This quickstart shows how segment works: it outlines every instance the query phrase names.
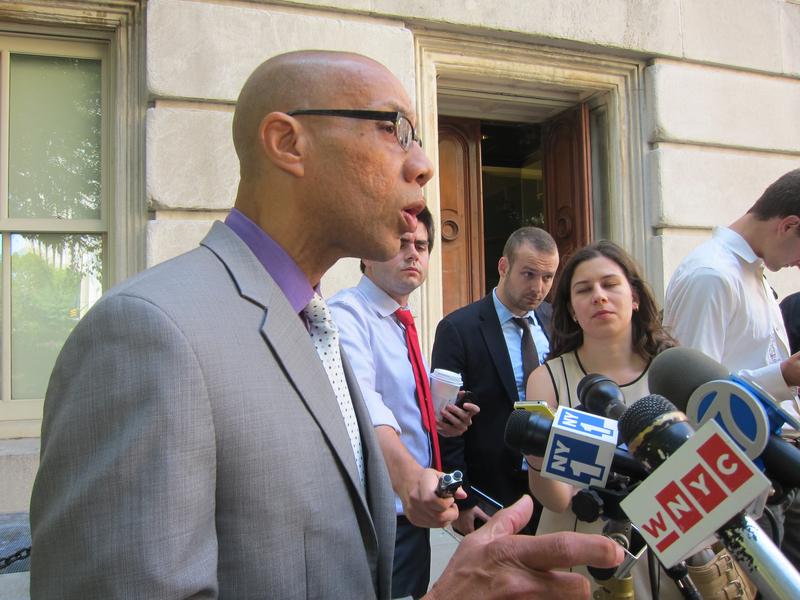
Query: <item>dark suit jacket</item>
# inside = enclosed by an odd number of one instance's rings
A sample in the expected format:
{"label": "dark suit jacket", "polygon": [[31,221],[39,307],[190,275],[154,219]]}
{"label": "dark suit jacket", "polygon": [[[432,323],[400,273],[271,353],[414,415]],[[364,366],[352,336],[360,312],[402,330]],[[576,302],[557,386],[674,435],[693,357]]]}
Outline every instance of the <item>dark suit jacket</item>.
{"label": "dark suit jacket", "polygon": [[790,349],[790,353],[797,353],[800,349],[800,292],[796,292],[784,298],[780,305],[789,341]]}
{"label": "dark suit jacket", "polygon": [[[508,351],[493,301],[491,293],[482,299],[449,314],[438,324],[432,354],[431,369],[442,368],[461,373],[464,381],[464,388],[476,393],[481,411],[465,434],[455,438],[440,437],[444,470],[461,469],[468,484],[475,485],[506,506],[528,492],[527,478],[520,471],[521,455],[507,448],[504,442],[504,433],[507,420],[513,409],[513,403],[519,399]],[[537,318],[549,336],[552,311],[550,304],[544,303],[534,311]],[[471,497],[459,504],[469,508],[478,501]]]}
{"label": "dark suit jacket", "polygon": [[344,360],[344,367],[362,437],[367,489],[362,490],[348,434],[332,387],[301,319],[246,245],[226,226],[217,222],[199,248],[140,274],[108,292],[75,328],[57,361],[45,399],[40,467],[31,502],[32,534],[31,597],[72,599],[185,598],[389,598],[395,522],[394,499],[383,457],[355,378]]}

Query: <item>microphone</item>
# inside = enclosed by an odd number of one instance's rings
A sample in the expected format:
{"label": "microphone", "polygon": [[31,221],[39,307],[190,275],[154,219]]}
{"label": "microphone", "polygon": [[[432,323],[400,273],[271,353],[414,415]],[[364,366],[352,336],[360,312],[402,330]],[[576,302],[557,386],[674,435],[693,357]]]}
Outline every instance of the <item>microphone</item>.
{"label": "microphone", "polygon": [[622,416],[619,421],[620,431],[623,440],[635,457],[639,460],[651,471],[657,467],[689,438],[694,434],[694,429],[688,422],[686,415],[664,397],[656,394],[651,394],[635,402]]}
{"label": "microphone", "polygon": [[[713,380],[723,380],[730,381],[744,388],[762,404],[767,413],[774,434],[778,434],[785,423],[789,423],[794,429],[800,429],[800,421],[783,409],[777,400],[757,384],[743,377],[729,372],[727,368],[710,357],[695,349],[683,347],[676,347],[665,350],[654,359],[648,373],[648,384],[651,391],[657,388],[673,395],[667,397],[673,400],[679,408],[687,405],[695,391],[702,385]],[[655,392],[666,396],[666,393]]]}
{"label": "microphone", "polygon": [[[537,413],[532,413],[526,410],[514,410],[507,421],[504,437],[507,446],[524,454],[540,457],[545,457],[553,428],[554,421]],[[629,477],[633,481],[639,481],[647,476],[647,471],[635,458],[625,451],[615,447],[611,461],[598,464],[598,467]],[[553,467],[546,469],[547,465],[543,465],[542,472],[543,476],[552,471]],[[568,482],[581,487],[588,487],[579,481],[572,480]],[[588,443],[595,443],[593,437]],[[551,466],[553,461],[551,452]]]}
{"label": "microphone", "polygon": [[[651,545],[665,564],[674,563],[715,533],[732,556],[747,572],[765,598],[783,600],[800,597],[800,575],[753,519],[741,511],[767,482],[763,475],[751,466],[742,452],[728,440],[716,423],[707,423],[696,435],[686,416],[663,396],[652,394],[635,402],[619,419],[620,435],[636,458],[651,468],[659,467],[621,505],[633,523],[638,524]],[[728,519],[731,510],[736,511],[734,516],[719,526],[722,520]],[[687,447],[680,448],[692,437]]]}
{"label": "microphone", "polygon": [[618,420],[627,408],[623,394],[619,386],[612,380],[604,375],[591,373],[582,378],[577,387],[577,394],[581,404],[591,413],[615,420]]}
{"label": "microphone", "polygon": [[782,408],[776,400],[757,385],[732,374],[722,365],[701,352],[690,348],[676,347],[663,351],[653,360],[648,373],[648,385],[651,392],[667,397],[686,413],[691,423],[699,426],[713,418],[758,466],[763,466],[769,476],[785,488],[800,487],[800,449],[778,436],[784,422],[800,429],[800,423]]}

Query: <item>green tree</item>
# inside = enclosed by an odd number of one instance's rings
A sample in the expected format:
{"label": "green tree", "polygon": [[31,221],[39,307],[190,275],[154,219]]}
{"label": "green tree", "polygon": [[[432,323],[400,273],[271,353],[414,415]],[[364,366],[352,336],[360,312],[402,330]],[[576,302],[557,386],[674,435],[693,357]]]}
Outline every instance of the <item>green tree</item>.
{"label": "green tree", "polygon": [[12,398],[17,399],[32,399],[43,398],[49,376],[61,347],[78,320],[81,282],[81,275],[70,268],[60,268],[50,265],[46,260],[32,252],[14,254],[12,258]]}

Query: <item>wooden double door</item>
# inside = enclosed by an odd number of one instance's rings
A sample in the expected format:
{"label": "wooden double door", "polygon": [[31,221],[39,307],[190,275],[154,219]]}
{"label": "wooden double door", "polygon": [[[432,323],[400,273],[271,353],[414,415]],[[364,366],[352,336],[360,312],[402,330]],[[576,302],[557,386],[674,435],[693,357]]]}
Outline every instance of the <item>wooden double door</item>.
{"label": "wooden double door", "polygon": [[[445,314],[480,298],[492,288],[497,279],[497,265],[505,238],[518,227],[528,224],[541,226],[553,235],[558,245],[562,263],[573,252],[592,240],[592,212],[589,143],[588,108],[586,104],[580,104],[535,127],[539,136],[535,174],[531,177],[540,179],[540,188],[521,186],[523,196],[538,193],[540,197],[536,215],[523,217],[518,209],[497,207],[497,194],[484,194],[484,179],[492,170],[506,173],[508,169],[487,164],[489,151],[482,153],[482,141],[485,148],[491,124],[475,119],[439,117],[439,162],[443,291],[443,309]],[[504,139],[507,145],[514,140]]]}

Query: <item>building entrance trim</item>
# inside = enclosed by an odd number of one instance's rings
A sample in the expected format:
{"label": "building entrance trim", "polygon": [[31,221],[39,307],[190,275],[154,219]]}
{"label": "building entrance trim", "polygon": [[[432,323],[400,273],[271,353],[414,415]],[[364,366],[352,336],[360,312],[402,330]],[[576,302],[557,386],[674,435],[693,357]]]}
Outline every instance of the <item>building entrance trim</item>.
{"label": "building entrance trim", "polygon": [[[438,165],[438,126],[440,97],[451,95],[474,99],[476,104],[490,99],[512,111],[524,110],[525,105],[542,106],[574,99],[575,104],[585,101],[608,105],[608,167],[607,180],[611,238],[630,251],[635,258],[648,267],[647,250],[649,215],[644,193],[642,112],[644,108],[643,62],[541,45],[525,44],[464,35],[417,31],[415,37],[417,109],[423,145],[434,164]],[[432,256],[429,276],[421,291],[423,339],[429,353],[436,325],[442,316],[442,273],[440,252]],[[440,211],[438,173],[425,189],[428,204],[437,221]]]}

